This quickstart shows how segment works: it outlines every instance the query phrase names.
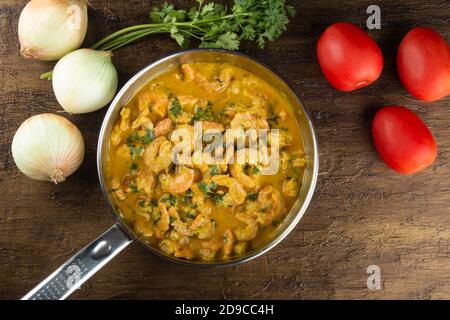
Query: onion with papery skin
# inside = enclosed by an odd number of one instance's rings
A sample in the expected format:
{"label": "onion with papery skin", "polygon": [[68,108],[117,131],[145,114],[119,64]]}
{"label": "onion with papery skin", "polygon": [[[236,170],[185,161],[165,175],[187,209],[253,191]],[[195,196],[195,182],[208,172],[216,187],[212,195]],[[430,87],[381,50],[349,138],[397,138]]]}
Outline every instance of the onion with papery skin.
{"label": "onion with papery skin", "polygon": [[21,46],[20,53],[27,58],[33,58],[39,60],[53,61],[59,59],[68,53],[79,48],[84,40],[86,34],[88,18],[87,9],[87,2],[84,0],[32,0],[24,8],[20,16],[18,29],[19,39]]}
{"label": "onion with papery skin", "polygon": [[31,178],[37,180],[51,181],[55,183],[61,182],[79,168],[84,158],[84,140],[78,128],[68,120],[61,116],[53,114],[47,113],[33,116],[24,121],[17,131],[13,139],[12,146],[12,153],[15,163],[22,173]]}
{"label": "onion with papery skin", "polygon": [[108,104],[114,98],[118,83],[118,74],[111,60],[112,52],[98,51],[90,49],[80,49],[70,53],[59,60],[54,69],[53,74],[52,82],[55,95],[59,103],[67,112],[76,114],[92,112],[97,110]]}

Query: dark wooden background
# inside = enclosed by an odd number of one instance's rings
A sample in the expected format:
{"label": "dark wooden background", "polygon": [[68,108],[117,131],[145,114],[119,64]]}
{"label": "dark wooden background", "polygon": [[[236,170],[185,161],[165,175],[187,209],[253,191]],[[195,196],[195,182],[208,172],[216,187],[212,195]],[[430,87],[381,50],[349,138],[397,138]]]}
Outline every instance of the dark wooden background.
{"label": "dark wooden background", "polygon": [[[290,1],[298,10],[285,35],[262,51],[251,44],[242,45],[241,51],[258,58],[280,71],[292,84],[311,112],[316,126],[320,150],[320,175],[315,195],[308,211],[293,232],[279,245],[267,254],[246,264],[228,268],[204,270],[170,264],[148,253],[138,245],[131,245],[71,297],[75,299],[158,299],[163,298],[270,299],[411,298],[415,299],[450,298],[450,118],[449,97],[434,103],[422,103],[413,99],[400,84],[395,69],[396,49],[403,35],[415,25],[429,24],[449,39],[450,2],[446,0],[376,1],[330,0],[324,1]],[[106,109],[90,114],[73,116],[63,113],[52,93],[51,83],[39,80],[39,75],[51,68],[53,64],[22,59],[18,52],[17,25],[20,12],[27,1],[3,0],[0,5],[0,278],[0,299],[16,299],[22,296],[86,244],[112,225],[114,217],[107,211],[97,178],[95,160],[98,132]],[[382,77],[372,86],[354,93],[341,93],[331,88],[322,76],[315,57],[315,45],[320,34],[329,24],[339,21],[351,21],[365,28],[366,8],[371,4],[379,4],[382,12],[382,29],[369,32],[381,46],[386,61]],[[44,112],[64,114],[79,127],[86,141],[86,158],[80,169],[64,183],[57,185],[29,180],[19,172],[11,157],[10,145],[16,129],[27,117]],[[417,112],[433,132],[439,147],[438,159],[431,168],[413,176],[401,176],[388,169],[378,157],[373,147],[370,132],[371,120],[375,111],[382,105],[401,104]],[[89,28],[85,46],[122,27],[146,22],[150,8],[161,1],[122,1],[90,0]],[[156,59],[179,48],[168,36],[160,35],[116,52],[114,62],[119,71],[122,85],[140,69]],[[373,264],[380,266],[383,288],[379,292],[366,289],[366,268]],[[193,0],[169,1],[185,9],[195,4]]]}

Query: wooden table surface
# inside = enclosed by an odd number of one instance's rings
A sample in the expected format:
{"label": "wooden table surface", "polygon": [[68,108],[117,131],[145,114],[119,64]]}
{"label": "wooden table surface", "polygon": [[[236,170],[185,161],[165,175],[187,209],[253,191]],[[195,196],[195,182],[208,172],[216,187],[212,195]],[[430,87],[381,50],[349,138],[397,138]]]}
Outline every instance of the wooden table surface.
{"label": "wooden table surface", "polygon": [[[303,219],[286,239],[267,254],[243,265],[210,270],[179,266],[163,261],[134,243],[73,294],[72,299],[159,299],[163,298],[272,299],[411,298],[415,299],[450,298],[450,97],[434,103],[422,103],[412,98],[400,84],[395,67],[396,49],[403,35],[415,25],[429,24],[449,39],[450,2],[445,0],[361,1],[346,0],[290,1],[298,11],[282,38],[261,51],[252,44],[243,44],[241,51],[262,60],[282,73],[291,83],[312,114],[319,140],[320,154],[319,180],[313,200]],[[51,63],[26,60],[19,55],[17,25],[20,12],[27,0],[2,0],[0,8],[0,299],[18,299],[85,245],[113,224],[113,216],[108,211],[97,180],[95,157],[99,129],[106,109],[86,115],[69,115],[64,113],[54,97],[50,82],[39,80],[39,75],[52,67]],[[80,169],[64,183],[58,185],[30,180],[20,173],[12,159],[10,145],[16,129],[27,117],[44,112],[63,114],[80,128],[86,143],[86,158]],[[382,29],[368,32],[380,44],[385,58],[384,71],[379,80],[371,86],[353,93],[342,93],[331,88],[322,76],[315,57],[315,45],[320,34],[329,24],[339,21],[351,21],[365,28],[366,8],[372,3],[381,6]],[[378,157],[372,144],[370,126],[375,111],[382,105],[402,104],[417,113],[431,129],[438,143],[438,158],[431,168],[413,176],[401,176],[388,169]],[[149,10],[156,1],[124,1],[90,0],[89,27],[86,46],[103,36],[128,25],[146,22]],[[122,85],[141,68],[179,47],[167,36],[161,35],[117,51],[114,59]],[[368,290],[366,267],[377,264],[381,270],[382,290]],[[194,0],[170,1],[187,8],[193,5]]]}

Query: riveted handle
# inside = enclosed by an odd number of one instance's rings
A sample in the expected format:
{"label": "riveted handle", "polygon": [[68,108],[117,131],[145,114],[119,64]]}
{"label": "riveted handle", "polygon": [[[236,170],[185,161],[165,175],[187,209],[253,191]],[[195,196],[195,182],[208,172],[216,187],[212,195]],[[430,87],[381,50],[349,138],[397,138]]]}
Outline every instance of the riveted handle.
{"label": "riveted handle", "polygon": [[122,229],[117,223],[88,245],[73,256],[58,269],[22,298],[22,300],[63,300],[77,289],[94,274],[133,241]]}

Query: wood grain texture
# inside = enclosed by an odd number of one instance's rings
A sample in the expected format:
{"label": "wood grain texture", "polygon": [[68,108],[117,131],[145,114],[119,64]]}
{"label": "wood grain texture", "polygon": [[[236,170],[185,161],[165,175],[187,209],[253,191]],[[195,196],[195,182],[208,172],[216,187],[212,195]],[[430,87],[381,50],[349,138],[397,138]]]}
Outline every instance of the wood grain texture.
{"label": "wood grain texture", "polygon": [[[312,114],[320,145],[320,174],[315,196],[307,213],[292,233],[279,245],[267,254],[246,264],[227,268],[206,270],[179,266],[162,261],[137,245],[130,246],[73,295],[72,299],[142,299],[181,298],[272,299],[411,298],[415,299],[442,298],[450,299],[450,134],[450,97],[434,103],[422,103],[413,99],[400,84],[395,69],[396,49],[403,35],[415,25],[429,24],[449,39],[450,2],[445,0],[373,1],[326,0],[322,1],[291,1],[298,11],[285,36],[262,51],[251,44],[243,44],[241,51],[258,58],[277,69],[289,80]],[[23,176],[15,166],[11,156],[10,145],[15,131],[23,120],[32,115],[44,112],[63,113],[52,93],[51,83],[37,79],[40,74],[49,70],[53,64],[22,59],[19,53],[17,34],[18,17],[26,1],[3,0],[0,5],[0,169],[0,299],[15,299],[21,297],[73,254],[113,223],[113,216],[108,212],[98,184],[95,162],[95,153],[99,129],[106,109],[86,115],[64,115],[76,124],[82,132],[86,143],[86,157],[82,166],[68,181],[58,185],[33,181]],[[382,9],[382,29],[368,32],[380,45],[385,57],[385,67],[381,78],[371,86],[353,93],[341,93],[331,88],[322,76],[314,54],[316,41],[326,26],[337,21],[350,21],[365,27],[366,7],[377,3]],[[373,147],[370,134],[371,119],[378,108],[392,104],[401,104],[415,111],[428,124],[439,145],[438,159],[430,169],[413,176],[401,176],[388,169],[378,157]],[[89,46],[97,39],[127,25],[145,22],[154,1],[131,0],[125,1],[90,0],[89,29],[85,45]],[[154,36],[149,39],[118,51],[114,58],[122,85],[138,70],[160,57],[179,48],[166,36]],[[380,265],[383,290],[370,292],[366,287],[366,268],[372,264]],[[195,1],[173,1],[177,6],[190,7]]]}

